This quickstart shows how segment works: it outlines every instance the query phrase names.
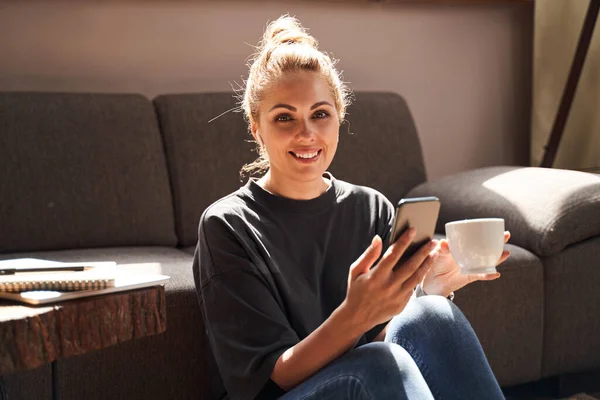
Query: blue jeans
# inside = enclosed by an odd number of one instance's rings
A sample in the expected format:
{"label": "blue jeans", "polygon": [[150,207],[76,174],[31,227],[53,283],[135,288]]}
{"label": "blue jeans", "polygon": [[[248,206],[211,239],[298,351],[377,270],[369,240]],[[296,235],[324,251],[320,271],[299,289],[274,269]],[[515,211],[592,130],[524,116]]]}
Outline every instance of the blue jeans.
{"label": "blue jeans", "polygon": [[383,400],[388,399],[505,399],[493,374],[474,331],[461,311],[452,303],[440,296],[425,296],[410,300],[404,311],[391,320],[384,342],[373,342],[351,350],[281,397],[286,400],[315,399]]}

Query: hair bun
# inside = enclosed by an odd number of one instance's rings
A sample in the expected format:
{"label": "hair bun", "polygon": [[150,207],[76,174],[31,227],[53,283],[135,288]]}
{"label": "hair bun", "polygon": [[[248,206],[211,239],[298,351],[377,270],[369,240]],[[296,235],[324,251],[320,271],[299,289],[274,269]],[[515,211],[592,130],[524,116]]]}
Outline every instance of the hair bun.
{"label": "hair bun", "polygon": [[269,24],[266,29],[260,46],[262,49],[287,44],[306,44],[316,49],[318,46],[318,41],[308,34],[307,31],[300,23],[297,19],[288,15],[284,15]]}

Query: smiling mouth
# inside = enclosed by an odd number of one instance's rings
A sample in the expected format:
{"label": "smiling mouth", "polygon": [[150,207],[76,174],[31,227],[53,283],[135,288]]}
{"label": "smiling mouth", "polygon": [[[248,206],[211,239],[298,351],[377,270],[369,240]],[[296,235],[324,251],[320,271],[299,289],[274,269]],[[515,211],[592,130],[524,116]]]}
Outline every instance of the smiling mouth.
{"label": "smiling mouth", "polygon": [[314,160],[321,154],[322,150],[316,150],[318,151],[303,153],[296,153],[292,151],[289,152],[292,156],[298,160],[303,161],[309,161]]}

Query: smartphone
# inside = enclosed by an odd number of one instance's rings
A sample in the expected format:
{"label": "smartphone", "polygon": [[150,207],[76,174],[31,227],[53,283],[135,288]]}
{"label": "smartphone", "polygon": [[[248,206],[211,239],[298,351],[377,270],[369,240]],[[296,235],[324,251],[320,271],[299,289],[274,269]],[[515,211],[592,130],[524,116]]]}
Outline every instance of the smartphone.
{"label": "smartphone", "polygon": [[433,239],[440,208],[440,200],[436,197],[432,197],[407,198],[400,200],[397,205],[389,241],[390,245],[396,241],[404,231],[411,227],[416,227],[416,235],[412,242],[406,250],[401,258],[400,262],[404,262],[409,258],[423,245]]}

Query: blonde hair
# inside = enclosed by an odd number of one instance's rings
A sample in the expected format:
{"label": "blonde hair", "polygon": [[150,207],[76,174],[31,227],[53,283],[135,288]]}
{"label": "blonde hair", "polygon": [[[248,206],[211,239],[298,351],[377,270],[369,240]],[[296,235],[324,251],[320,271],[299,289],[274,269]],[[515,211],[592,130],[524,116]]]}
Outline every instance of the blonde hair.
{"label": "blonde hair", "polygon": [[[327,54],[319,50],[317,40],[310,35],[297,19],[288,15],[284,15],[268,24],[263,36],[257,47],[257,52],[252,56],[248,65],[249,73],[240,101],[242,110],[250,128],[252,122],[257,122],[259,118],[259,106],[263,99],[265,92],[287,74],[302,71],[312,71],[320,74],[328,84],[335,102],[340,124],[344,121],[346,110],[351,100],[351,91],[342,80],[342,76],[335,68],[335,61]],[[261,144],[257,142],[257,149],[259,156],[256,160],[242,167],[241,174],[263,173],[270,166],[266,152]]]}

